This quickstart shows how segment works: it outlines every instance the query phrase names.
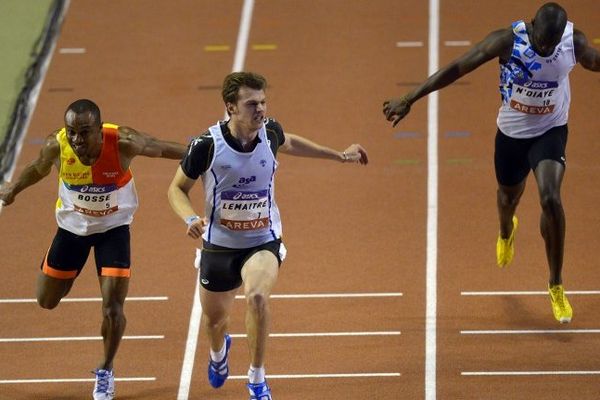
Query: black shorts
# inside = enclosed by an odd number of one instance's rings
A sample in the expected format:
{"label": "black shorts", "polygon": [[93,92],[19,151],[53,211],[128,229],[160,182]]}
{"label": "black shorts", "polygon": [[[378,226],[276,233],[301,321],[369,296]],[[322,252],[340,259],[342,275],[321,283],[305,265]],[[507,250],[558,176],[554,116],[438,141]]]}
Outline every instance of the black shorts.
{"label": "black shorts", "polygon": [[222,292],[232,290],[241,286],[242,282],[241,271],[245,263],[251,256],[260,251],[265,250],[269,251],[275,255],[280,266],[282,262],[282,256],[279,251],[282,245],[281,239],[277,239],[252,248],[239,249],[235,249],[214,245],[204,241],[200,256],[200,284],[207,290],[215,292]]}
{"label": "black shorts", "polygon": [[566,147],[568,135],[568,125],[562,125],[549,130],[542,135],[534,138],[517,139],[507,136],[498,129],[495,140],[495,151],[494,158],[496,177],[499,184],[505,186],[513,186],[518,184],[526,178],[530,170],[534,170],[542,160],[553,160],[558,162],[565,166],[566,160]]}
{"label": "black shorts", "polygon": [[60,279],[72,279],[78,276],[86,262],[92,247],[94,247],[96,266],[98,276],[130,277],[130,238],[129,225],[123,225],[102,233],[98,233],[87,236],[79,236],[59,227],[41,267],[43,273],[49,276]]}

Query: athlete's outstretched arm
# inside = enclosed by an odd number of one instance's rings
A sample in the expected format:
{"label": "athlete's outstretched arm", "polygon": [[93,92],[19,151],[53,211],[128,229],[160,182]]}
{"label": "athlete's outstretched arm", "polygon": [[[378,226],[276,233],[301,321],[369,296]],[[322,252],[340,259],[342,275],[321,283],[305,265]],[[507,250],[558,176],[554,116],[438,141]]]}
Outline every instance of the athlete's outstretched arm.
{"label": "athlete's outstretched arm", "polygon": [[492,59],[498,57],[509,58],[513,40],[513,34],[511,28],[503,29],[492,32],[484,39],[473,47],[467,52],[432,75],[420,85],[412,91],[401,97],[386,100],[383,105],[383,111],[388,121],[392,121],[394,126],[409,113],[411,105],[416,101],[432,92],[442,89]]}
{"label": "athlete's outstretched arm", "polygon": [[205,219],[186,220],[189,218],[197,215],[192,205],[189,193],[195,182],[195,180],[191,179],[185,174],[180,165],[168,189],[168,196],[169,202],[172,208],[177,215],[188,224],[187,235],[195,239],[201,238],[202,232],[202,227],[207,224]]}
{"label": "athlete's outstretched arm", "polygon": [[575,55],[577,60],[585,69],[596,72],[600,72],[600,52],[596,49],[590,46],[589,45],[586,36],[580,31],[574,28],[574,33],[573,40],[574,38]]}
{"label": "athlete's outstretched arm", "polygon": [[53,164],[57,162],[60,152],[60,146],[56,139],[56,131],[53,134],[49,135],[40,151],[38,158],[29,163],[24,169],[16,180],[3,186],[0,190],[0,201],[5,205],[11,204],[14,200],[17,194],[26,188],[40,181],[50,173]]}
{"label": "athlete's outstretched arm", "polygon": [[300,136],[285,132],[285,142],[280,146],[279,150],[286,154],[303,157],[308,157],[335,160],[342,162],[350,162],[364,164],[368,164],[368,157],[364,148],[358,144],[353,144],[342,151],[338,151],[322,145],[318,144]]}
{"label": "athlete's outstretched arm", "polygon": [[150,157],[156,157],[172,159],[181,159],[186,152],[187,146],[183,144],[159,139],[150,135],[128,127],[119,127],[119,146],[122,152],[131,159],[135,156],[140,155]]}

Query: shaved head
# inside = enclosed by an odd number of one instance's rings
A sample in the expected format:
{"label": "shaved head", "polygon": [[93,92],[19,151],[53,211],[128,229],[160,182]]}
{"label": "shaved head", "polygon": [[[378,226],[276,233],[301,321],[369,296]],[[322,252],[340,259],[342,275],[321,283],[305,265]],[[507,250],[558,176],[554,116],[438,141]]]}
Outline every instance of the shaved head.
{"label": "shaved head", "polygon": [[70,104],[67,109],[65,113],[65,117],[70,113],[69,117],[74,118],[78,116],[85,116],[90,119],[97,124],[101,124],[101,116],[99,108],[93,101],[86,99],[79,99]]}
{"label": "shaved head", "polygon": [[553,2],[549,2],[540,7],[531,23],[533,30],[529,32],[531,41],[536,52],[543,57],[547,57],[551,55],[556,47],[560,42],[568,20],[566,11],[558,4]]}
{"label": "shaved head", "polygon": [[542,30],[545,35],[550,36],[562,35],[564,31],[567,21],[567,13],[558,3],[550,2],[543,5],[537,12],[534,19],[534,23]]}

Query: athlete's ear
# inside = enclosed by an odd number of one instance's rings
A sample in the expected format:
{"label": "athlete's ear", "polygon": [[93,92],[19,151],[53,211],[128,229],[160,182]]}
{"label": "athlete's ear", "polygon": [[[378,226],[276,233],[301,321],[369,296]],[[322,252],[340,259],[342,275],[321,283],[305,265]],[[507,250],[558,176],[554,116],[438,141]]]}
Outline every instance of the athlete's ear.
{"label": "athlete's ear", "polygon": [[226,108],[228,112],[230,115],[234,113],[235,111],[235,104],[229,102],[227,103],[226,104]]}

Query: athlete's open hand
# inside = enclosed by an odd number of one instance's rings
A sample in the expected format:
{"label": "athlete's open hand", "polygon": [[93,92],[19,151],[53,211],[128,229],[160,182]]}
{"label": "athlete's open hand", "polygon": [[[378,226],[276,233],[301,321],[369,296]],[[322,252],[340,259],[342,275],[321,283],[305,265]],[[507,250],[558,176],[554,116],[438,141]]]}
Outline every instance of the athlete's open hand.
{"label": "athlete's open hand", "polygon": [[404,95],[403,97],[386,100],[383,104],[383,112],[387,120],[393,122],[393,126],[396,126],[401,119],[402,119],[410,112],[411,104]]}
{"label": "athlete's open hand", "polygon": [[359,163],[365,165],[368,163],[368,157],[365,149],[361,145],[357,144],[353,144],[343,151],[342,155],[342,162],[346,162]]}

